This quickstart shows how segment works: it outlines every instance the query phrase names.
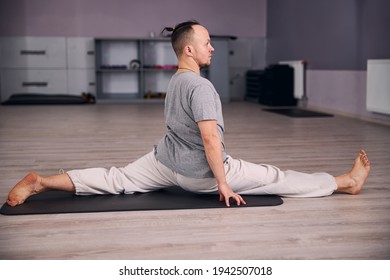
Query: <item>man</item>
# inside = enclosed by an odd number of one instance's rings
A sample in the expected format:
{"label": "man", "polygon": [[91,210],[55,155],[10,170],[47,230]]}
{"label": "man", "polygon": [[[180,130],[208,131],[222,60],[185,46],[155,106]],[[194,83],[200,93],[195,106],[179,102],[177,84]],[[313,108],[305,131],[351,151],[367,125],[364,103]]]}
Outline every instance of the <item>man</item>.
{"label": "man", "polygon": [[209,65],[214,51],[207,29],[195,21],[179,23],[172,31],[171,42],[178,59],[178,69],[168,85],[165,106],[167,133],[151,152],[123,168],[93,168],[81,170],[73,170],[63,174],[47,177],[43,177],[31,172],[17,184],[9,193],[7,203],[12,206],[23,203],[29,196],[51,189],[70,191],[79,195],[148,192],[175,185],[196,193],[219,193],[220,200],[230,207],[229,198],[233,199],[238,206],[246,203],[240,194],[274,194],[293,197],[315,197],[326,196],[336,192],[351,194],[359,193],[370,172],[370,163],[364,150],[360,151],[350,171],[342,175],[334,177],[326,173],[306,174],[290,170],[282,171],[274,166],[263,164],[259,165],[232,158],[226,154],[223,135],[224,127],[220,98],[212,84],[206,79],[200,76],[200,68]]}

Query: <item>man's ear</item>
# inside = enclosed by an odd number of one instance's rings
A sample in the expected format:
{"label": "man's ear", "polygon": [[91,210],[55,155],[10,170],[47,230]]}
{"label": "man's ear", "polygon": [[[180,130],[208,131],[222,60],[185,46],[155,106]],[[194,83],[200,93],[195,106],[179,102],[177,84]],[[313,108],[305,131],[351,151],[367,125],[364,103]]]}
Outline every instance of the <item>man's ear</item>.
{"label": "man's ear", "polygon": [[185,55],[190,56],[192,57],[193,55],[193,49],[191,45],[187,45],[185,46],[183,51]]}

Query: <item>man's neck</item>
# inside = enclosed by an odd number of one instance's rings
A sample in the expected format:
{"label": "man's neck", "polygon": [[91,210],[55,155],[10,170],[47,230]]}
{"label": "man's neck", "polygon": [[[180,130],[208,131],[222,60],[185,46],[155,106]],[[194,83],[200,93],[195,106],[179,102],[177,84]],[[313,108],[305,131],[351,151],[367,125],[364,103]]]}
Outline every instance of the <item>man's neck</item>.
{"label": "man's neck", "polygon": [[199,75],[201,73],[199,72],[198,72],[192,69],[183,67],[178,67],[178,69],[177,73],[185,72],[190,71],[195,73]]}
{"label": "man's neck", "polygon": [[178,66],[178,73],[180,72],[191,71],[199,75],[200,75],[200,68],[195,62],[191,63],[183,62],[179,61]]}

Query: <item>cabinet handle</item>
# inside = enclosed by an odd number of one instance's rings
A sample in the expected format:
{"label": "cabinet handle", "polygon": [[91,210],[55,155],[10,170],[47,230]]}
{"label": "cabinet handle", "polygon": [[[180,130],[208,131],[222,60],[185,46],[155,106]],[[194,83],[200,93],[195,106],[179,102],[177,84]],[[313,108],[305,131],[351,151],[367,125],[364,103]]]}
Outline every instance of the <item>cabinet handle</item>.
{"label": "cabinet handle", "polygon": [[46,51],[44,50],[21,50],[20,53],[22,55],[46,55]]}
{"label": "cabinet handle", "polygon": [[91,86],[95,86],[96,85],[95,82],[89,82],[88,85]]}
{"label": "cabinet handle", "polygon": [[23,82],[22,85],[24,87],[46,87],[48,86],[48,82]]}
{"label": "cabinet handle", "polygon": [[94,55],[96,53],[93,51],[87,51],[87,55]]}

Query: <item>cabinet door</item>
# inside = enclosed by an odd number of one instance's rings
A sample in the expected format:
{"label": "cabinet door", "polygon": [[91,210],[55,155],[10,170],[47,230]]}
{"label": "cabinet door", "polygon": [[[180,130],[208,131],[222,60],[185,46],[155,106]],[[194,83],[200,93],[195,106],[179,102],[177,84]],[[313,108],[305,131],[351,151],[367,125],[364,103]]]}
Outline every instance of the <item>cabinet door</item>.
{"label": "cabinet door", "polygon": [[213,47],[215,48],[215,52],[214,52],[212,57],[211,64],[209,67],[209,79],[213,84],[221,98],[221,101],[225,102],[230,101],[229,70],[229,44],[228,40],[222,40],[214,39],[212,42]]}
{"label": "cabinet door", "polygon": [[67,70],[68,76],[68,88],[69,94],[74,95],[79,95],[83,93],[90,93],[94,95],[96,94],[95,77],[95,73],[94,69],[69,69]]}
{"label": "cabinet door", "polygon": [[68,68],[75,69],[95,68],[95,61],[94,38],[87,38],[79,37],[81,38],[72,37],[67,39],[67,60]]}
{"label": "cabinet door", "polygon": [[233,40],[229,42],[229,66],[233,68],[247,68],[247,69],[251,68],[252,62],[252,46],[251,39],[236,39],[238,40]]}
{"label": "cabinet door", "polygon": [[66,68],[66,52],[65,48],[66,46],[64,37],[5,37],[0,39],[0,67],[3,68]]}
{"label": "cabinet door", "polygon": [[390,79],[389,81],[390,73],[390,59],[381,59],[371,60],[371,59],[367,61],[367,95],[366,106],[368,111],[386,114],[390,114]]}
{"label": "cabinet door", "polygon": [[2,70],[0,75],[1,79],[1,88],[2,100],[6,100],[10,96],[13,94],[32,93],[45,94],[67,94],[67,77],[66,70],[60,70],[54,69],[52,70]]}

